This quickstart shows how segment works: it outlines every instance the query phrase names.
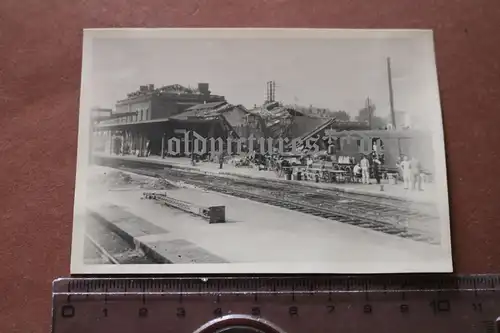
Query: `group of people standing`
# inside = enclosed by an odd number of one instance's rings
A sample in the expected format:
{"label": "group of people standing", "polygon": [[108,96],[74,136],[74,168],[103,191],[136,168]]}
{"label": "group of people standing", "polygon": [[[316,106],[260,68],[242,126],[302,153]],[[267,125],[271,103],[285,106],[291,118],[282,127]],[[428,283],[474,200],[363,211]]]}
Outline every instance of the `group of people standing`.
{"label": "group of people standing", "polygon": [[[361,161],[354,166],[353,171],[354,175],[359,177],[360,176],[362,184],[370,184],[370,162],[366,155],[363,155]],[[381,181],[381,167],[382,163],[378,155],[372,157],[373,174],[376,181],[379,185]]]}
{"label": "group of people standing", "polygon": [[[396,164],[398,169],[398,173],[404,184],[404,189],[409,189],[422,191],[422,169],[420,161],[415,156],[410,159],[407,155],[399,158]],[[380,184],[381,176],[381,169],[382,163],[380,158],[376,155],[372,156],[371,161],[364,155],[359,163],[354,166],[353,172],[356,177],[361,178],[361,184],[370,184],[370,178],[371,174],[369,170],[373,170],[373,176],[376,180],[377,184]]]}
{"label": "group of people standing", "polygon": [[413,190],[417,190],[422,191],[422,170],[420,162],[417,158],[413,157],[409,160],[408,156],[404,156],[402,160],[399,157],[397,164],[400,171],[400,175],[402,176],[404,184],[404,188],[407,189],[411,188]]}

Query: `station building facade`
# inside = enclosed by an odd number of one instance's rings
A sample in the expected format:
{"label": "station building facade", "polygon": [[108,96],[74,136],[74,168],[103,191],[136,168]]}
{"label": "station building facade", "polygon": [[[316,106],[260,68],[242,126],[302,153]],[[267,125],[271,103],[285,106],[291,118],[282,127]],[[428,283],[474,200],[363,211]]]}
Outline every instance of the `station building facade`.
{"label": "station building facade", "polygon": [[[172,131],[172,121],[167,125],[169,119],[184,112],[193,107],[198,105],[225,102],[225,96],[211,94],[208,83],[199,83],[197,88],[185,87],[177,84],[155,88],[152,84],[141,86],[137,91],[129,93],[124,99],[117,101],[113,115],[104,120],[95,121],[93,128],[95,140],[93,141],[95,150],[116,152],[122,151],[125,146],[128,153],[145,152],[147,144],[153,145],[154,151],[160,150],[159,146],[164,135],[173,135]],[[216,121],[209,124],[218,124]]]}
{"label": "station building facade", "polygon": [[182,86],[177,84],[156,88],[152,84],[140,86],[138,91],[127,94],[127,98],[117,101],[116,106],[116,114],[122,114],[129,113],[130,115],[103,123],[130,123],[168,118],[172,116],[183,112],[196,105],[217,102],[225,102],[225,96],[215,95],[211,94],[208,83],[199,83],[197,88],[191,88]]}

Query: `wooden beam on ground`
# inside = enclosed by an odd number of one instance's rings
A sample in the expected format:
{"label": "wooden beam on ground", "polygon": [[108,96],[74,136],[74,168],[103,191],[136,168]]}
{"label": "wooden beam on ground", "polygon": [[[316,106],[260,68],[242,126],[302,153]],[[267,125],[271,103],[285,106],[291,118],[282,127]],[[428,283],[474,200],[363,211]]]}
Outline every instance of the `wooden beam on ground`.
{"label": "wooden beam on ground", "polygon": [[151,192],[143,192],[143,199],[157,200],[156,201],[171,207],[179,209],[195,215],[200,216],[206,219],[211,223],[225,223],[225,206],[213,206],[205,207],[170,197],[165,193]]}

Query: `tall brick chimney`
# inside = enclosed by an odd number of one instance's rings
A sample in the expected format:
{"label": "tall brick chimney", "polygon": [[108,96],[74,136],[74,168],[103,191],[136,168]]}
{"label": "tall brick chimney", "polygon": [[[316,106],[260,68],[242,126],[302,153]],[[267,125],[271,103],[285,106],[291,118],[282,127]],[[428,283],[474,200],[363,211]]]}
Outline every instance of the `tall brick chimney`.
{"label": "tall brick chimney", "polygon": [[199,90],[201,94],[208,95],[210,95],[209,84],[207,83],[198,83],[198,90]]}

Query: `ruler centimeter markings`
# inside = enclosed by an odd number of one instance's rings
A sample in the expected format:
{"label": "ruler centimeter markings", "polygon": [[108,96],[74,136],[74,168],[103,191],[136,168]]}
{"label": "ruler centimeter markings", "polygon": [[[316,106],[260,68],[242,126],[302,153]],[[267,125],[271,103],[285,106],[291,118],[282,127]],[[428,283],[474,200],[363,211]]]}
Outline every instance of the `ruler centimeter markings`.
{"label": "ruler centimeter markings", "polygon": [[[500,276],[485,275],[469,276],[409,275],[363,277],[318,276],[308,277],[246,277],[120,278],[63,278],[53,282],[53,333],[100,333],[117,331],[121,333],[152,332],[243,333],[258,332],[262,333],[327,332],[479,332],[490,333],[497,332],[497,320],[500,316]],[[238,326],[239,330],[227,329]]]}

